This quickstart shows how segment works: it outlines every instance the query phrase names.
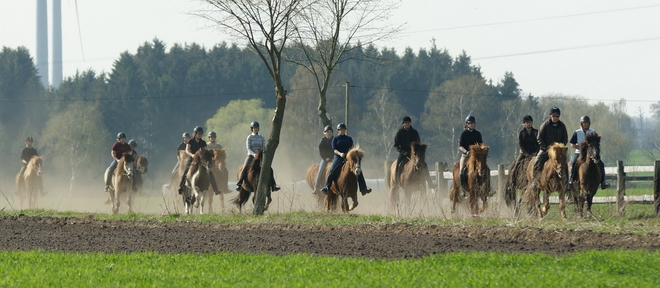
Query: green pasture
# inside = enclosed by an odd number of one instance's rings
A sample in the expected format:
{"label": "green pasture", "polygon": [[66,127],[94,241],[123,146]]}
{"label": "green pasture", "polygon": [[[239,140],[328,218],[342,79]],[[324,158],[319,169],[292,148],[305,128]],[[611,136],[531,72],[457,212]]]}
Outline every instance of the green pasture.
{"label": "green pasture", "polygon": [[655,270],[660,264],[660,252],[636,251],[589,251],[561,257],[553,257],[541,254],[461,253],[451,253],[410,260],[376,260],[305,255],[304,254],[281,256],[234,254],[226,253],[197,255],[181,254],[136,253],[128,254],[78,253],[58,253],[39,251],[0,252],[0,268],[4,272],[0,279],[0,286],[5,287],[275,287],[488,287],[492,286],[511,287],[657,287],[660,283],[660,274]]}

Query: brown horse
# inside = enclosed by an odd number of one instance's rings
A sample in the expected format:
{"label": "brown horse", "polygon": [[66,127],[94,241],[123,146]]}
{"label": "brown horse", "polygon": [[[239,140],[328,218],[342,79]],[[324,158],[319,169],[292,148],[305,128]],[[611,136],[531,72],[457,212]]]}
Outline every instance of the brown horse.
{"label": "brown horse", "polygon": [[[360,150],[359,147],[353,147],[346,155],[346,160],[341,169],[337,178],[333,183],[326,195],[325,208],[326,211],[335,211],[337,208],[338,197],[342,197],[341,204],[342,212],[347,212],[351,211],[359,205],[357,197],[358,185],[358,176],[362,173],[361,166],[361,161],[364,156],[364,151]],[[348,202],[348,198],[352,198],[352,204],[349,208]]]}
{"label": "brown horse", "polygon": [[[469,150],[470,154],[465,163],[468,178],[467,183],[467,187],[461,187],[460,179],[459,162],[456,163],[453,168],[453,180],[449,196],[452,203],[451,212],[455,214],[456,205],[462,201],[461,189],[465,189],[465,195],[468,199],[470,206],[470,211],[473,216],[476,216],[484,211],[488,207],[487,198],[494,194],[490,189],[490,170],[487,165],[487,161],[489,146],[482,144],[474,144],[469,146]],[[483,204],[479,209],[478,199],[482,199]]]}
{"label": "brown horse", "polygon": [[[224,211],[224,194],[231,193],[231,192],[227,186],[228,184],[228,171],[226,163],[226,149],[212,149],[213,155],[213,164],[211,168],[212,173],[218,188],[222,192],[219,194],[220,202],[220,209]],[[213,214],[213,197],[209,192],[208,203],[208,212]]]}
{"label": "brown horse", "polygon": [[135,162],[135,170],[136,172],[135,185],[138,189],[138,191],[142,191],[143,187],[143,182],[142,175],[146,174],[148,170],[148,159],[144,156],[136,156],[135,158],[134,156]]}
{"label": "brown horse", "polygon": [[592,216],[591,212],[591,208],[593,201],[593,197],[596,193],[602,176],[598,163],[601,161],[598,152],[600,149],[600,144],[601,136],[595,133],[585,137],[585,141],[580,144],[580,154],[577,160],[577,183],[576,187],[580,187],[578,192],[574,194],[575,212],[578,217],[582,217],[585,199],[587,203],[587,216]]}
{"label": "brown horse", "polygon": [[43,156],[32,156],[25,169],[22,174],[22,176],[20,171],[16,176],[15,180],[17,187],[17,192],[20,202],[23,203],[27,200],[29,209],[37,208],[37,200],[38,192],[43,196],[45,194],[42,183],[41,170],[43,162]]}
{"label": "brown horse", "polygon": [[417,191],[422,195],[424,195],[426,191],[425,183],[430,182],[428,168],[425,162],[425,152],[428,145],[412,141],[409,160],[402,169],[399,178],[398,185],[395,185],[395,179],[396,169],[398,162],[394,161],[390,167],[390,171],[386,177],[385,181],[390,189],[390,202],[393,208],[399,204],[399,186],[404,192],[404,203],[407,207],[410,205],[412,194]]}
{"label": "brown horse", "polygon": [[124,153],[122,158],[117,163],[112,180],[112,186],[109,193],[112,206],[112,210],[113,214],[118,214],[120,205],[120,194],[127,191],[127,201],[128,213],[132,213],[132,196],[133,178],[135,177],[134,172],[135,159],[130,153]]}
{"label": "brown horse", "polygon": [[[531,211],[535,206],[538,218],[541,219],[546,215],[549,209],[549,195],[556,190],[559,194],[559,203],[562,219],[566,219],[565,206],[564,200],[565,200],[566,187],[568,182],[568,166],[566,160],[568,147],[561,143],[554,143],[548,147],[547,154],[549,158],[544,165],[540,175],[535,175],[539,177],[536,187],[534,184],[534,163],[537,157],[533,157],[527,168],[527,179],[530,184],[525,191],[522,199],[527,205]],[[540,198],[540,191],[544,191],[543,207],[541,207]]]}
{"label": "brown horse", "polygon": [[194,155],[190,168],[186,177],[186,184],[187,188],[184,196],[185,200],[185,208],[186,214],[193,214],[193,206],[200,209],[200,214],[204,214],[204,208],[205,200],[213,197],[213,192],[210,188],[211,182],[209,171],[213,165],[213,152],[205,149],[199,149]]}
{"label": "brown horse", "polygon": [[[258,184],[258,180],[261,170],[261,158],[263,155],[262,150],[258,150],[256,154],[252,160],[247,163],[247,167],[245,167],[247,174],[240,188],[238,196],[231,201],[238,206],[239,210],[241,214],[243,205],[247,202],[251,193],[256,191]],[[268,209],[269,205],[272,201],[271,194],[271,185],[267,185],[268,189],[266,193],[267,201],[264,208],[264,212]],[[243,169],[243,164],[238,169],[237,174],[237,178],[240,178],[240,175]],[[253,203],[255,202],[256,192],[255,194],[252,199]]]}
{"label": "brown horse", "polygon": [[[306,181],[311,190],[314,191],[315,189],[314,184],[315,186],[316,177],[319,168],[319,164],[312,164],[308,169],[306,173]],[[325,200],[325,195],[319,192],[313,194],[316,200],[317,206],[319,209],[323,209]],[[325,173],[321,179],[327,179],[332,162],[328,162],[326,166]]]}
{"label": "brown horse", "polygon": [[505,202],[509,208],[513,208],[517,214],[519,210],[517,195],[518,190],[524,191],[528,187],[528,182],[526,172],[530,160],[534,156],[523,157],[518,163],[512,163],[509,169],[509,173],[505,187]]}

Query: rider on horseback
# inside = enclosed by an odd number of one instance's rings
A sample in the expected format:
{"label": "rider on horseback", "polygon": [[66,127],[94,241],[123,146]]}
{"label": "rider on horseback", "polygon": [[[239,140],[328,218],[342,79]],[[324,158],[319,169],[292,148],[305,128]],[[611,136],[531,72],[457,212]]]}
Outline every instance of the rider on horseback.
{"label": "rider on horseback", "polygon": [[321,159],[315,180],[313,193],[317,193],[320,191],[321,187],[322,176],[325,175],[326,168],[328,163],[332,160],[333,156],[332,142],[333,136],[333,132],[332,126],[328,125],[324,127],[324,137],[320,139],[319,148],[319,152]]}
{"label": "rider on horseback", "polygon": [[[179,185],[179,194],[183,193],[186,181],[186,176],[189,170],[195,154],[198,150],[202,149],[206,149],[207,143],[201,138],[203,133],[203,128],[197,125],[193,130],[194,134],[193,138],[189,140],[186,144],[186,153],[190,156],[185,164],[186,166]],[[217,187],[215,180],[211,171],[209,170],[210,181],[216,195],[220,193]]]}
{"label": "rider on horseback", "polygon": [[[252,161],[259,150],[263,151],[266,145],[266,141],[263,135],[259,134],[260,126],[258,122],[254,121],[250,125],[251,133],[246,140],[247,156],[244,162],[242,171],[241,171],[239,180],[236,184],[237,186],[236,191],[240,191],[243,182],[247,175],[248,170],[246,168]],[[272,192],[280,190],[280,187],[276,184],[272,167],[271,168],[271,175],[270,184]]]}
{"label": "rider on horseback", "polygon": [[[136,160],[138,156],[139,156],[136,150],[137,146],[137,144],[136,140],[132,139],[131,138],[128,142],[128,143],[131,148],[131,154]],[[137,184],[138,183],[142,183],[141,174],[142,173],[135,173],[135,179],[133,182],[133,191],[138,191]]]}
{"label": "rider on horseback", "polygon": [[534,174],[533,184],[537,187],[540,174],[544,164],[549,158],[547,154],[547,148],[554,143],[561,143],[565,145],[568,141],[567,130],[563,122],[559,120],[560,114],[561,113],[560,109],[556,107],[552,107],[550,110],[550,118],[542,123],[538,131],[537,141],[540,146],[540,149],[533,167],[533,176]]}
{"label": "rider on horseback", "polygon": [[[23,164],[19,172],[21,182],[23,182],[23,177],[28,164],[33,156],[38,156],[37,150],[32,146],[33,142],[33,138],[31,137],[27,137],[25,143],[25,149],[24,147],[21,153],[21,160]],[[41,191],[43,191],[43,187],[41,187]]]}
{"label": "rider on horseback", "polygon": [[411,119],[408,115],[402,118],[402,126],[397,132],[394,142],[394,146],[399,153],[397,160],[397,165],[395,170],[394,185],[398,185],[399,179],[401,174],[401,170],[408,161],[411,153],[411,143],[416,142],[421,143],[420,137],[416,129],[411,126]]}
{"label": "rider on horseback", "polygon": [[216,132],[212,131],[211,130],[208,134],[209,143],[207,143],[207,149],[211,150],[216,149],[222,149],[222,147],[220,144],[216,143],[217,136]]}
{"label": "rider on horseback", "polygon": [[461,133],[459,143],[459,150],[462,154],[459,163],[459,169],[461,186],[465,186],[467,182],[467,175],[465,169],[465,162],[469,156],[469,146],[475,144],[482,144],[483,142],[482,137],[480,132],[475,129],[476,125],[476,119],[474,115],[470,115],[466,117],[464,131]]}
{"label": "rider on horseback", "polygon": [[[569,142],[573,148],[577,149],[576,150],[571,160],[572,166],[570,172],[569,182],[567,187],[568,191],[573,189],[573,183],[575,180],[577,173],[576,173],[578,168],[577,161],[579,157],[580,153],[580,144],[585,141],[587,135],[588,136],[596,131],[590,128],[590,117],[586,115],[580,118],[580,124],[581,128],[577,129],[572,136],[571,140]],[[601,161],[597,162],[601,172],[601,189],[605,189],[610,186],[605,182],[605,178],[604,163]],[[600,157],[600,149],[598,149],[597,153]]]}
{"label": "rider on horseback", "polygon": [[527,115],[523,117],[523,129],[520,131],[518,136],[520,151],[518,156],[511,167],[510,171],[511,187],[515,187],[520,173],[519,165],[527,158],[532,157],[539,152],[539,143],[537,142],[538,130],[533,127],[533,119],[531,115]]}
{"label": "rider on horseback", "polygon": [[[120,131],[117,135],[117,142],[112,145],[111,152],[111,156],[113,160],[110,165],[107,169],[105,175],[106,173],[105,186],[105,192],[110,192],[110,185],[112,181],[113,172],[117,166],[119,160],[123,157],[124,153],[129,153],[132,151],[132,147],[126,142],[126,134]],[[136,190],[134,178],[133,179],[133,190]]]}
{"label": "rider on horseback", "polygon": [[[339,123],[337,127],[338,135],[332,138],[332,145],[334,156],[330,172],[326,180],[325,186],[320,190],[326,195],[337,172],[342,166],[344,164],[346,155],[353,146],[353,141],[351,137],[346,135],[347,126],[343,123]],[[363,173],[358,174],[358,183],[359,189],[363,196],[372,191],[372,189],[367,187]]]}

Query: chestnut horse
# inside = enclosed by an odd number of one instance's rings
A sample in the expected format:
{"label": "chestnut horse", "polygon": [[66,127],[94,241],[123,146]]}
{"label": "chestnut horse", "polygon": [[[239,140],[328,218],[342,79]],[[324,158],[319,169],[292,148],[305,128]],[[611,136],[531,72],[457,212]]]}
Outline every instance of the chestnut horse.
{"label": "chestnut horse", "polygon": [[[565,206],[565,194],[569,176],[568,172],[567,157],[567,153],[568,147],[561,143],[554,143],[548,147],[547,154],[549,158],[544,165],[538,178],[538,183],[534,184],[534,163],[537,156],[533,157],[527,167],[527,179],[530,184],[525,191],[522,199],[527,205],[531,211],[535,206],[538,218],[541,219],[546,215],[549,209],[549,195],[556,190],[559,194],[559,203],[562,219],[566,219]],[[544,191],[543,206],[541,208],[540,197],[540,191]]]}
{"label": "chestnut horse", "polygon": [[[306,173],[306,181],[311,190],[314,191],[315,187],[314,187],[319,167],[319,164],[312,164],[308,169]],[[313,194],[316,200],[317,206],[320,210],[324,208],[325,195],[319,192]],[[320,179],[326,179],[330,172],[330,168],[332,163],[331,161],[326,164],[325,175]]]}
{"label": "chestnut horse", "polygon": [[204,208],[205,200],[212,197],[213,193],[212,189],[208,189],[211,187],[211,182],[209,172],[213,164],[213,152],[205,149],[199,149],[194,155],[190,168],[186,177],[186,184],[187,188],[184,194],[185,208],[186,214],[193,214],[193,206],[200,209],[200,214],[204,214]]}
{"label": "chestnut horse", "polygon": [[517,214],[519,210],[517,192],[518,190],[525,191],[529,183],[528,182],[526,172],[530,160],[534,156],[523,157],[523,159],[517,163],[514,162],[509,169],[509,173],[505,187],[505,200],[506,204],[509,208],[513,208],[514,212]]}
{"label": "chestnut horse", "polygon": [[575,210],[577,217],[582,217],[585,199],[587,203],[587,216],[592,216],[591,212],[591,208],[593,201],[593,197],[596,193],[600,184],[602,175],[598,163],[601,162],[599,153],[601,136],[594,133],[585,137],[585,141],[580,144],[580,154],[577,160],[577,186],[579,190],[574,195]]}
{"label": "chestnut horse", "polygon": [[[262,150],[258,150],[252,161],[249,162],[245,168],[247,173],[245,178],[240,188],[239,195],[232,200],[233,203],[238,206],[240,214],[243,206],[247,201],[251,193],[256,191],[258,184],[258,180],[261,170],[261,158],[263,155]],[[268,187],[266,194],[267,200],[264,209],[265,212],[272,201],[271,194],[271,185],[267,185]],[[243,169],[243,164],[238,169],[237,174],[237,178],[240,178],[240,175]],[[256,192],[252,199],[253,203],[255,202]]]}
{"label": "chestnut horse", "polygon": [[[360,150],[359,147],[353,147],[346,155],[346,160],[341,169],[336,179],[332,184],[326,196],[325,207],[325,211],[333,211],[337,210],[338,197],[342,197],[341,204],[342,212],[347,212],[351,211],[359,205],[357,197],[358,185],[358,176],[362,173],[361,166],[361,161],[364,156],[364,151]],[[352,204],[349,208],[348,202],[348,198],[352,198]]]}
{"label": "chestnut horse", "polygon": [[386,177],[385,181],[390,189],[390,202],[393,208],[399,204],[399,187],[404,191],[404,204],[409,207],[413,192],[419,192],[420,196],[425,194],[426,190],[425,183],[430,182],[428,168],[425,162],[425,152],[428,145],[412,141],[410,155],[408,160],[401,169],[401,173],[399,177],[398,185],[395,185],[395,179],[396,169],[398,162],[394,161],[390,167],[390,171]]}
{"label": "chestnut horse", "polygon": [[32,156],[25,169],[22,176],[20,171],[16,176],[15,180],[17,187],[17,192],[20,202],[23,203],[27,200],[29,209],[36,208],[38,191],[42,196],[46,194],[43,190],[41,171],[43,160],[43,156]]}
{"label": "chestnut horse", "polygon": [[[212,149],[213,155],[213,164],[210,168],[218,188],[222,192],[219,194],[220,204],[220,209],[224,211],[224,194],[231,193],[228,187],[228,171],[226,163],[226,149]],[[208,202],[208,212],[213,214],[213,198],[211,193],[209,193]]]}
{"label": "chestnut horse", "polygon": [[[467,187],[461,187],[459,166],[460,167],[459,161],[453,166],[453,180],[449,196],[452,203],[451,212],[455,214],[456,205],[464,198],[461,194],[461,189],[464,189],[470,208],[471,216],[476,216],[484,211],[488,207],[487,198],[495,194],[490,189],[490,170],[487,165],[487,161],[489,146],[482,144],[474,144],[469,146],[469,150],[470,154],[468,158],[465,162],[465,166],[467,171]],[[479,198],[483,203],[481,208],[479,208]]]}
{"label": "chestnut horse", "polygon": [[130,153],[124,153],[122,158],[117,163],[112,180],[112,186],[109,193],[110,195],[110,201],[112,205],[112,210],[113,214],[118,214],[120,205],[120,194],[127,191],[127,201],[128,213],[132,213],[132,196],[133,178],[135,177],[134,172],[135,159]]}

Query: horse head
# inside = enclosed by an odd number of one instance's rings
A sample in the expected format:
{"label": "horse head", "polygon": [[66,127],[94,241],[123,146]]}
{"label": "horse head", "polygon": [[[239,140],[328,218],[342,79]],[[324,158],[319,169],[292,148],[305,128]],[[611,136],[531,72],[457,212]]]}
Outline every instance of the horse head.
{"label": "horse head", "polygon": [[411,145],[411,150],[410,159],[414,164],[414,168],[415,170],[419,170],[425,162],[425,151],[427,147],[427,144],[423,144],[418,142],[412,142]]}
{"label": "horse head", "polygon": [[134,175],[133,176],[134,171],[135,159],[133,155],[128,153],[124,153],[122,159],[119,160],[118,166],[120,173],[127,176],[130,180]]}
{"label": "horse head", "polygon": [[582,157],[588,157],[593,163],[597,164],[600,160],[600,144],[601,136],[594,132],[590,132],[585,138],[585,141],[580,144],[580,157],[583,163],[586,162],[586,158]]}
{"label": "horse head", "polygon": [[41,175],[41,171],[43,160],[43,156],[37,156],[35,155],[34,157],[33,155],[28,164],[28,167],[26,167],[26,170],[36,170],[36,174],[39,175]]}
{"label": "horse head", "polygon": [[213,156],[214,165],[217,166],[223,165],[225,164],[226,156],[226,150],[224,149],[214,149],[213,151],[214,155]]}
{"label": "horse head", "polygon": [[346,163],[351,171],[352,172],[356,175],[360,175],[362,173],[361,170],[361,160],[364,156],[364,151],[360,150],[358,145],[357,147],[352,148],[346,155]]}
{"label": "horse head", "polygon": [[135,168],[138,173],[143,174],[147,173],[148,169],[148,161],[146,157],[142,156],[137,156],[135,162]]}
{"label": "horse head", "polygon": [[568,147],[561,143],[555,143],[548,147],[547,151],[548,157],[556,174],[561,178],[565,176],[563,175],[567,169],[567,160],[566,162]]}
{"label": "horse head", "polygon": [[203,167],[210,170],[213,164],[213,154],[211,151],[204,149],[200,149],[194,154],[193,159],[191,166]]}
{"label": "horse head", "polygon": [[479,176],[483,177],[486,172],[487,174],[487,160],[488,156],[489,146],[487,146],[483,144],[474,144],[469,146],[470,150],[470,155],[468,161],[471,165],[477,172]]}

